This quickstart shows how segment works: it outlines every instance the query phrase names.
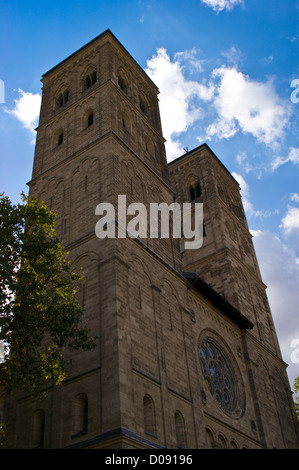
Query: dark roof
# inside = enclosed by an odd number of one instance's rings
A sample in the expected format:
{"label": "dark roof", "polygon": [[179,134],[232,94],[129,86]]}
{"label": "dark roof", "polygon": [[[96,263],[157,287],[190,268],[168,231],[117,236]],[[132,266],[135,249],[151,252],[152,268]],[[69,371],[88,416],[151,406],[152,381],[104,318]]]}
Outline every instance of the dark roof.
{"label": "dark roof", "polygon": [[79,53],[93,44],[106,35],[110,35],[118,44],[122,49],[130,58],[143,73],[144,75],[155,87],[158,91],[158,89],[157,85],[153,82],[143,69],[136,61],[120,42],[116,37],[111,31],[109,28],[102,33],[93,39],[73,53],[55,66],[41,76],[44,77],[51,73]]}
{"label": "dark roof", "polygon": [[240,329],[253,329],[254,325],[251,321],[240,312],[223,297],[219,294],[210,286],[199,277],[197,273],[191,272],[183,272],[184,278],[190,282],[190,287],[194,288],[204,295],[207,299],[211,301],[213,305],[220,309],[223,312],[231,319],[239,325]]}

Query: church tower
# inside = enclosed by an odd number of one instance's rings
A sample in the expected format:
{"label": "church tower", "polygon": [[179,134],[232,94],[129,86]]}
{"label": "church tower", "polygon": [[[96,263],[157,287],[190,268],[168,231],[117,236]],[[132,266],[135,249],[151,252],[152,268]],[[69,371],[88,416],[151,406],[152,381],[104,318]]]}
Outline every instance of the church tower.
{"label": "church tower", "polygon": [[194,271],[206,282],[255,324],[254,333],[258,339],[275,353],[281,355],[264,285],[261,277],[251,235],[249,231],[241,199],[239,185],[208,146],[204,144],[170,163],[169,168],[172,186],[176,192],[178,202],[204,203],[204,242],[198,250],[182,250],[183,271]]}
{"label": "church tower", "polygon": [[[57,213],[57,233],[65,244],[74,267],[83,268],[84,276],[80,289],[80,301],[84,307],[84,321],[99,340],[92,351],[68,353],[73,362],[67,378],[60,386],[47,388],[48,398],[40,402],[16,391],[5,398],[4,417],[7,427],[6,448],[103,448],[107,449],[216,448],[297,448],[296,419],[284,363],[281,357],[271,315],[244,213],[237,183],[206,144],[167,164],[159,111],[158,88],[108,29],[42,76],[43,92],[32,178],[29,183],[30,195],[46,202],[49,208]],[[152,203],[170,206],[175,201],[179,204],[202,202],[204,209],[204,240],[201,248],[193,250],[184,249],[183,241],[173,236],[171,229],[168,237],[151,237],[151,218],[136,220],[136,203],[142,203],[148,216]],[[103,203],[114,209],[101,230],[115,229],[115,237],[100,237],[95,230],[101,214],[98,206]]]}

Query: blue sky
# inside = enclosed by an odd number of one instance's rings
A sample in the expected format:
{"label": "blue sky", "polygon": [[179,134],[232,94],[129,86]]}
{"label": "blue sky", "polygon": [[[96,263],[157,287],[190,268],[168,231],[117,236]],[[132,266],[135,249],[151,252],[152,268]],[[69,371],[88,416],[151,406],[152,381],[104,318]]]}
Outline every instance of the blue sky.
{"label": "blue sky", "polygon": [[[88,1],[53,1],[49,2],[25,1],[0,1],[0,39],[1,47],[0,82],[0,127],[1,159],[0,188],[15,202],[19,201],[21,190],[27,191],[26,183],[31,179],[35,135],[40,99],[42,74],[105,30],[109,28],[134,58],[147,72],[160,89],[160,106],[168,159],[179,157],[187,146],[190,151],[205,141],[240,183],[248,223],[253,236],[263,279],[268,287],[268,295],[284,359],[287,363],[291,385],[299,372],[299,323],[298,319],[299,291],[299,144],[298,140],[299,80],[299,0],[174,0]],[[1,96],[1,83],[5,90]]]}

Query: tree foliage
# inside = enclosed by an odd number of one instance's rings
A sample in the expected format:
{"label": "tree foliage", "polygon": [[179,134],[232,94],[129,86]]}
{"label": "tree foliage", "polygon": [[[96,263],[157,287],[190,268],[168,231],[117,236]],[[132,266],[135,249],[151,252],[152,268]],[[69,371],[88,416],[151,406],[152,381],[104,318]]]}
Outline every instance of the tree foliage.
{"label": "tree foliage", "polygon": [[72,270],[64,247],[57,237],[55,229],[55,214],[47,209],[45,204],[34,199],[29,200],[23,193],[23,203],[13,205],[8,197],[1,195],[0,208],[0,341],[4,347],[4,360],[1,365],[0,384],[7,390],[14,388],[25,390],[33,394],[40,394],[39,390],[49,380],[59,385],[66,376],[67,364],[63,350],[91,349],[95,344],[88,329],[82,323],[83,310],[76,297],[76,289],[80,276]]}

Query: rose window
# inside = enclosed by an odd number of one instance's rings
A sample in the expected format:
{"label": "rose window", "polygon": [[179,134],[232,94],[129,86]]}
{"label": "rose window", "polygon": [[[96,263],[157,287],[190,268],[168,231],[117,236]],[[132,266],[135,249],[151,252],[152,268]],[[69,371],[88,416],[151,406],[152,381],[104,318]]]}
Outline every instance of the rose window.
{"label": "rose window", "polygon": [[235,376],[230,361],[220,346],[213,340],[208,338],[207,338],[202,341],[200,348],[200,361],[203,374],[208,384],[209,390],[224,410],[230,412],[236,408],[237,404],[237,389]]}

